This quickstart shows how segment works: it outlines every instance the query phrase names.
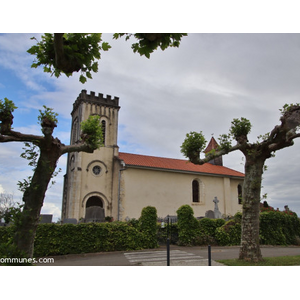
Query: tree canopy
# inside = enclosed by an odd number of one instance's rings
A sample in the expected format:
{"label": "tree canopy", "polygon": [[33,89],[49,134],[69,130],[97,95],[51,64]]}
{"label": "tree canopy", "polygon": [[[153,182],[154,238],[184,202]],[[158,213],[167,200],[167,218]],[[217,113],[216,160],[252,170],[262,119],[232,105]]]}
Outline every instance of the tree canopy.
{"label": "tree canopy", "polygon": [[[31,38],[37,41],[36,45],[31,47],[27,52],[37,57],[31,66],[36,69],[39,65],[44,67],[44,71],[58,77],[64,73],[68,78],[75,72],[81,71],[80,82],[85,83],[87,78],[92,79],[92,72],[96,73],[98,70],[98,62],[101,57],[101,51],[107,51],[112,47],[106,42],[102,42],[102,33],[45,33],[39,42],[35,37]],[[163,50],[169,47],[179,47],[180,43],[182,37],[188,35],[183,33],[115,33],[113,36],[114,39],[118,39],[124,36],[126,41],[133,37],[138,41],[132,44],[133,52],[137,53],[150,59],[150,54],[159,48]]]}

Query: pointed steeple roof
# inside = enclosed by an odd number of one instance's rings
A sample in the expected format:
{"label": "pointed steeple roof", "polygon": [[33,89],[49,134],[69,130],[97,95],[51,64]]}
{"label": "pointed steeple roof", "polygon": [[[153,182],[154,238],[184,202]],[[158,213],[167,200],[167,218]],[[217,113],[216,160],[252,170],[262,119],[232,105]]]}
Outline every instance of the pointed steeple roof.
{"label": "pointed steeple roof", "polygon": [[[219,145],[218,144],[214,138],[215,137],[212,137],[208,145],[204,151],[205,155],[206,154],[212,150],[214,149],[217,150],[219,149]],[[208,162],[214,165],[224,166],[223,165],[223,163],[222,156],[215,158]]]}
{"label": "pointed steeple roof", "polygon": [[213,138],[215,137],[212,137],[208,145],[204,151],[204,153],[207,153],[214,149],[216,150],[220,147],[219,146],[215,139]]}

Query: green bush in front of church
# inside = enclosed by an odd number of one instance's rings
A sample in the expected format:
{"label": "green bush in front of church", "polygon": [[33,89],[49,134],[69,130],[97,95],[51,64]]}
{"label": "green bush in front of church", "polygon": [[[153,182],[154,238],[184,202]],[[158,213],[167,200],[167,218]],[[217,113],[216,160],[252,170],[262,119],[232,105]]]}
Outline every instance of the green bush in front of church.
{"label": "green bush in front of church", "polygon": [[[36,233],[34,248],[34,257],[40,257],[60,255],[101,252],[112,251],[116,251],[139,250],[147,248],[155,247],[157,243],[153,246],[153,238],[149,235],[149,231],[144,232],[139,228],[137,228],[130,223],[124,222],[107,222],[105,223],[96,223],[66,224],[62,225],[56,224],[39,224]],[[1,251],[1,246],[5,247],[13,235],[13,226],[0,227],[0,256],[5,257]]]}
{"label": "green bush in front of church", "polygon": [[144,234],[132,226],[129,225],[125,222],[109,222],[105,223],[82,223],[77,225],[71,224],[57,225],[59,224],[41,224],[38,226],[35,243],[34,253],[35,257],[39,257],[55,255],[60,255],[73,254],[127,250],[139,250],[145,248],[143,242],[144,238]]}
{"label": "green bush in front of church", "polygon": [[192,208],[188,205],[183,205],[177,210],[178,224],[178,244],[181,245],[195,245],[196,243],[197,238],[200,234],[199,221],[194,217],[194,213]]}
{"label": "green bush in front of church", "polygon": [[146,206],[148,207],[143,208],[141,213],[141,217],[139,219],[139,227],[144,236],[143,241],[143,245],[147,248],[154,248],[158,247],[157,230],[157,212],[156,208],[151,206]]}

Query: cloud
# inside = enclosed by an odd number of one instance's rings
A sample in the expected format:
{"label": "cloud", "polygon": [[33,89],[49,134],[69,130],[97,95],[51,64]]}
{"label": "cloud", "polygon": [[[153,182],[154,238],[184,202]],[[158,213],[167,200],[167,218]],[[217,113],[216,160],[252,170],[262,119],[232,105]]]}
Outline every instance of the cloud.
{"label": "cloud", "polygon": [[[42,72],[42,68],[34,69],[28,68],[33,57],[22,54],[31,42],[28,35],[20,36],[9,35],[1,36],[3,42],[0,48],[0,67],[12,70],[25,86],[14,84],[14,90],[20,94],[16,104],[19,108],[14,120],[14,125],[21,130],[39,131],[36,117],[43,104],[54,109],[59,115],[59,123],[54,134],[68,145],[73,103],[82,89],[120,97],[120,101],[118,142],[120,151],[177,158],[182,158],[180,146],[189,131],[202,131],[208,141],[213,134],[215,138],[224,133],[228,133],[233,118],[247,117],[253,125],[249,140],[253,142],[257,141],[257,136],[269,132],[279,123],[280,114],[279,109],[286,103],[299,102],[300,34],[192,34],[182,39],[181,47],[157,51],[148,59],[133,53],[129,41],[111,39],[111,34],[104,34],[103,40],[109,41],[113,48],[103,54],[99,64],[99,72],[83,85],[78,81],[79,73],[69,78],[63,76],[58,79]],[[300,214],[300,208],[297,202],[299,175],[296,167],[299,160],[299,141],[292,147],[279,151],[276,156],[267,161],[268,168],[263,183],[270,204],[282,201]],[[12,182],[25,175],[26,171],[19,162],[20,147],[1,145],[0,160],[1,168],[7,168],[5,174],[0,176],[0,182],[5,190],[11,190]],[[46,201],[60,208],[62,190],[63,172],[57,176],[58,184],[49,189]],[[242,152],[237,152],[223,157],[226,166],[243,171]],[[17,40],[20,45],[20,51],[11,47]],[[65,169],[66,155],[59,164]]]}
{"label": "cloud", "polygon": [[56,222],[59,218],[60,220],[61,213],[60,208],[61,210],[61,206],[59,206],[56,204],[45,201],[41,211],[41,214],[51,214],[53,215],[52,220],[52,222]]}

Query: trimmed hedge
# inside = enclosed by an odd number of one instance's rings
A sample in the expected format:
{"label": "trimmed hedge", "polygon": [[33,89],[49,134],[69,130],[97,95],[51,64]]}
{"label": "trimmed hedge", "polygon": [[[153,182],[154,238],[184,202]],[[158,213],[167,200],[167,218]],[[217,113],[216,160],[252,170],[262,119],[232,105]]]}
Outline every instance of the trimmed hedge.
{"label": "trimmed hedge", "polygon": [[237,219],[233,219],[228,221],[224,224],[224,225],[216,229],[216,238],[218,245],[225,246],[239,245],[241,242],[241,222]]}
{"label": "trimmed hedge", "polygon": [[217,245],[218,243],[216,237],[217,232],[217,228],[218,228],[225,224],[225,220],[223,219],[215,219],[203,218],[199,220],[200,232],[200,234],[197,240],[197,245],[209,245],[207,244],[213,245]]}
{"label": "trimmed hedge", "polygon": [[[60,225],[58,224],[39,224],[37,228],[34,247],[34,257],[40,257],[58,255],[74,254],[98,252],[113,251],[118,251],[137,250],[158,247],[157,238],[156,209],[152,207],[146,207],[142,212],[141,218],[137,221],[121,222],[93,223],[69,224]],[[7,250],[11,243],[14,232],[14,226],[0,227],[0,257],[7,257],[9,254]]]}
{"label": "trimmed hedge", "polygon": [[143,231],[143,237],[142,241],[143,241],[144,248],[154,248],[158,247],[157,234],[157,212],[156,208],[151,206],[146,206],[148,207],[143,208],[141,214],[141,216],[139,220],[139,227],[141,231],[142,233]]}
{"label": "trimmed hedge", "polygon": [[[197,221],[194,217],[192,208],[187,205],[183,205],[177,212],[178,214],[178,225],[179,245],[218,245],[223,246],[240,245],[241,239],[241,228],[242,214],[238,213],[231,219],[227,222],[222,219],[210,219],[206,218],[200,219],[197,226]],[[271,245],[300,245],[300,220],[296,214],[292,212],[269,211],[260,213],[260,244]]]}
{"label": "trimmed hedge", "polygon": [[300,221],[295,213],[291,213],[275,211],[268,212],[262,212],[260,215],[260,244],[283,245],[289,245],[298,243],[297,239],[299,238],[300,234]]}
{"label": "trimmed hedge", "polygon": [[199,224],[198,220],[194,217],[194,212],[192,208],[188,205],[183,205],[177,210],[178,224],[178,239],[179,237],[178,244],[181,245],[195,245],[196,243],[197,237],[199,236],[200,232]]}
{"label": "trimmed hedge", "polygon": [[107,223],[84,223],[76,225],[72,224],[59,225],[53,224],[39,224],[35,240],[34,255],[37,257],[54,255],[77,254],[82,253],[127,250],[136,250],[144,248],[143,241],[144,235],[137,229],[122,222],[111,222]]}
{"label": "trimmed hedge", "polygon": [[[295,245],[299,244],[300,230],[300,221],[295,213],[289,213],[277,211],[268,211],[260,213],[260,244],[267,245]],[[241,213],[237,213],[233,219],[226,222],[223,226],[219,227],[216,231],[216,237],[218,244],[223,246],[228,245],[239,245],[241,240]]]}
{"label": "trimmed hedge", "polygon": [[[122,250],[137,250],[149,247],[147,242],[145,244],[145,234],[144,234],[136,228],[124,222],[110,222],[108,223],[84,223],[76,225],[72,224],[66,224],[62,225],[54,224],[39,224],[36,233],[34,248],[34,257],[40,257],[58,255],[75,254],[95,252],[115,251]],[[4,244],[10,241],[13,235],[13,226],[9,227],[4,227],[0,228],[0,243]]]}
{"label": "trimmed hedge", "polygon": [[[157,223],[157,213],[154,207],[149,206],[143,209],[141,216],[139,220],[134,219],[127,222],[89,223],[84,223],[76,225],[70,224],[61,225],[55,224],[42,224],[38,225],[35,241],[34,253],[34,257],[41,257],[58,255],[113,251],[139,250],[158,247],[158,241],[164,241],[167,237],[168,229],[162,229]],[[222,246],[235,245],[239,245],[241,237],[241,213],[237,213],[232,219],[226,222],[222,219],[213,219],[203,218],[198,221],[194,216],[193,209],[188,205],[184,205],[179,208],[177,212],[178,216],[178,223],[169,225],[169,235],[172,234],[172,243],[176,242],[179,245],[218,245]],[[260,213],[260,243],[268,245],[283,245],[300,244],[300,221],[295,213],[290,213],[271,211]],[[17,257],[11,243],[13,236],[14,225],[7,227],[0,227],[0,257]]]}

